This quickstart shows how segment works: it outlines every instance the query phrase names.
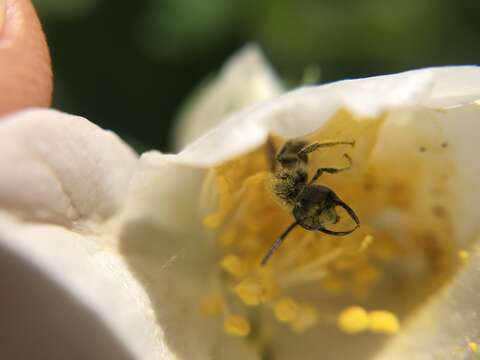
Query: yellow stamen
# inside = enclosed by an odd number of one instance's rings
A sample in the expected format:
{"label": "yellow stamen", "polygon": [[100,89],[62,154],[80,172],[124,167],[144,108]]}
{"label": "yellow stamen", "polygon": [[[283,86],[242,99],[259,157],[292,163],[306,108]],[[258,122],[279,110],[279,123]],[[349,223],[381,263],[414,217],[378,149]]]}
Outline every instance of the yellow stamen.
{"label": "yellow stamen", "polygon": [[230,315],[225,319],[224,324],[224,331],[228,334],[234,336],[244,337],[249,334],[251,329],[249,323],[245,317],[237,315]]}
{"label": "yellow stamen", "polygon": [[391,312],[382,310],[375,311],[371,311],[368,315],[369,324],[369,328],[372,332],[381,333],[392,335],[398,332],[399,328],[399,322],[397,316]]}
{"label": "yellow stamen", "polygon": [[468,251],[464,250],[460,250],[459,252],[458,250],[458,257],[463,261],[467,261],[469,259],[470,255]]}
{"label": "yellow stamen", "polygon": [[212,294],[214,295],[209,295],[203,298],[200,305],[200,310],[202,314],[208,316],[212,316],[220,314],[223,310],[225,306],[224,300],[220,295]]}
{"label": "yellow stamen", "polygon": [[[218,284],[225,293],[231,292],[241,300],[235,302],[235,313],[248,314],[252,311],[244,306],[260,306],[254,312],[259,315],[255,328],[255,333],[267,332],[270,327],[262,322],[269,318],[259,314],[266,309],[272,310],[276,321],[286,323],[294,332],[304,332],[318,323],[319,315],[315,306],[300,303],[301,296],[307,295],[305,289],[310,288],[321,300],[326,294],[332,298],[342,292],[351,296],[378,296],[372,289],[375,284],[387,285],[390,274],[384,270],[395,267],[410,268],[410,260],[425,259],[425,266],[413,268],[412,272],[418,272],[419,278],[425,279],[444,264],[439,258],[448,259],[444,255],[451,250],[448,236],[439,235],[429,223],[425,229],[406,222],[399,232],[397,227],[390,228],[389,216],[397,216],[395,211],[386,209],[396,209],[407,214],[414,210],[412,190],[407,180],[403,185],[402,174],[398,179],[394,174],[386,179],[372,167],[362,180],[363,170],[358,172],[359,177],[322,177],[322,182],[340,194],[358,213],[362,220],[362,228],[348,236],[335,238],[299,227],[292,231],[268,266],[260,266],[259,262],[274,241],[292,221],[292,209],[277,199],[272,192],[271,153],[267,147],[256,150],[220,165],[209,171],[210,176],[205,191],[211,190],[203,208],[212,210],[203,220],[214,240],[220,253]],[[349,335],[366,331],[393,335],[399,328],[399,321],[394,313],[378,310],[370,312],[359,306],[351,306],[338,314],[337,322],[340,329]],[[341,155],[333,149],[309,156],[308,170],[310,174],[320,166],[325,166],[331,160],[333,166]],[[239,336],[246,336],[250,330],[247,317],[231,316],[225,319],[225,332]],[[223,313],[230,314],[225,303],[205,300],[204,313],[218,314],[223,305]],[[348,229],[350,220],[341,214],[341,221],[336,229]],[[466,261],[470,253],[462,249],[457,256]],[[442,235],[448,228],[447,219],[442,219]],[[277,151],[284,139],[274,139]],[[362,170],[361,156],[355,162]],[[368,179],[373,186],[366,187]],[[413,291],[418,287],[414,281]],[[440,170],[444,172],[443,161]]]}
{"label": "yellow stamen", "polygon": [[470,349],[473,353],[478,353],[479,349],[479,347],[477,343],[472,341],[471,340],[468,344],[468,345]]}
{"label": "yellow stamen", "polygon": [[373,242],[374,241],[374,237],[371,235],[366,235],[362,241],[361,243],[360,250],[363,251],[367,249]]}
{"label": "yellow stamen", "polygon": [[207,215],[203,220],[203,222],[204,226],[211,229],[215,229],[219,227],[223,223],[224,219],[224,214],[222,213],[214,213]]}
{"label": "yellow stamen", "polygon": [[253,278],[247,278],[242,280],[239,284],[235,286],[234,291],[241,299],[246,305],[252,306],[256,306],[260,304],[263,300],[265,296],[265,291],[264,287],[257,279]]}
{"label": "yellow stamen", "polygon": [[340,329],[345,332],[351,334],[359,333],[367,329],[369,325],[369,316],[365,309],[361,307],[357,306],[352,306],[342,311],[338,317],[337,323]]}
{"label": "yellow stamen", "polygon": [[227,254],[222,260],[220,264],[221,266],[226,272],[235,277],[240,277],[244,275],[245,275],[246,270],[246,266],[245,265],[242,261],[239,256],[232,254]]}
{"label": "yellow stamen", "polygon": [[302,333],[306,331],[315,325],[318,321],[318,312],[316,308],[308,304],[302,304],[299,308],[298,313],[296,317],[290,325],[294,331],[298,333]]}
{"label": "yellow stamen", "polygon": [[279,322],[291,322],[296,319],[299,312],[300,307],[293,299],[289,298],[283,298],[276,303],[274,309],[275,316]]}

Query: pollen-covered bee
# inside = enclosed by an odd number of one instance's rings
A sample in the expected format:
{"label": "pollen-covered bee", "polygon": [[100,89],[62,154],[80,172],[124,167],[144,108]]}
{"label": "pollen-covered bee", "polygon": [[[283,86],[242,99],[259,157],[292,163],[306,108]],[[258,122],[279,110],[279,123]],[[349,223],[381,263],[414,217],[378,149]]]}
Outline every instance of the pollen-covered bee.
{"label": "pollen-covered bee", "polygon": [[[281,202],[291,208],[295,220],[280,236],[273,244],[261,261],[261,265],[265,265],[289,233],[298,225],[307,230],[318,231],[331,235],[341,236],[350,234],[360,226],[360,222],[354,211],[345,203],[328,187],[314,184],[317,179],[324,173],[334,174],[351,168],[352,161],[348,154],[344,154],[344,158],[350,163],[344,168],[318,168],[312,178],[308,181],[308,155],[318,149],[340,145],[347,145],[354,146],[354,142],[343,141],[329,142],[316,142],[310,143],[300,140],[290,140],[285,143],[275,156],[275,160],[281,167],[275,171],[275,165],[272,169],[274,172],[272,186],[273,192]],[[327,229],[324,225],[336,224],[340,218],[336,211],[337,206],[343,207],[356,224],[355,228],[345,231],[335,231]]]}

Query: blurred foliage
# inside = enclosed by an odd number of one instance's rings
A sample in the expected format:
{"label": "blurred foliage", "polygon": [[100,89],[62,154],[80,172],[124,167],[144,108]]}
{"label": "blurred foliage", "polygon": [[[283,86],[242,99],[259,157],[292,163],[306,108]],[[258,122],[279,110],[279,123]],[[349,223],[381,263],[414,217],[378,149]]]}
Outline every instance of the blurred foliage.
{"label": "blurred foliage", "polygon": [[98,0],[34,0],[37,10],[41,14],[43,18],[47,18],[52,19],[54,18],[66,20],[70,20],[81,17],[87,15],[93,11],[95,6],[98,2]]}
{"label": "blurred foliage", "polygon": [[247,42],[256,42],[263,48],[273,65],[290,86],[298,84],[306,67],[316,65],[320,68],[321,82],[395,72],[420,67],[449,64],[476,64],[480,56],[480,48],[477,44],[480,33],[480,2],[452,0],[319,0],[262,0],[139,0],[135,1],[107,0],[34,0],[43,20],[51,49],[56,79],[54,106],[63,110],[85,116],[103,127],[114,129],[133,142],[166,150],[168,146],[168,135],[175,114],[182,102],[201,80],[218,69],[226,58]]}

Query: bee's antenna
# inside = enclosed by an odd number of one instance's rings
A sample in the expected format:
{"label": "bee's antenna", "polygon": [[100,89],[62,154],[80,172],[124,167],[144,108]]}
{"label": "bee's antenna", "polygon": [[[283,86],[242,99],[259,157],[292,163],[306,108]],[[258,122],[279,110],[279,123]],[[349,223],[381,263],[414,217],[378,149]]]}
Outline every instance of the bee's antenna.
{"label": "bee's antenna", "polygon": [[268,261],[275,251],[279,248],[283,241],[290,232],[298,225],[299,225],[299,221],[297,221],[293,223],[279,236],[281,237],[277,238],[271,247],[263,258],[261,262],[261,266],[265,266]]}

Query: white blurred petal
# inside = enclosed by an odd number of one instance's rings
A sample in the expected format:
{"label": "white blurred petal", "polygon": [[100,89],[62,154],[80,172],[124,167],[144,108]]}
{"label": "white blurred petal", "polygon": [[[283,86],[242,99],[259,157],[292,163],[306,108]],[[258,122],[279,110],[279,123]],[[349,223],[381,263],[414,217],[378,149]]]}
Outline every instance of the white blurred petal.
{"label": "white blurred petal", "polygon": [[129,182],[137,162],[136,154],[112,132],[103,130],[83,118],[45,109],[34,109],[11,114],[0,121],[0,141],[2,154],[0,161],[0,207],[14,212],[25,220],[42,221],[76,227],[91,227],[108,219],[122,206]]}
{"label": "white blurred petal", "polygon": [[254,45],[247,45],[232,57],[224,66],[221,71],[215,78],[199,88],[180,114],[178,120],[178,125],[175,132],[175,146],[180,149],[199,137],[222,121],[226,116],[248,105],[276,97],[282,93],[283,89],[277,77],[264,57],[260,49]]}
{"label": "white blurred petal", "polygon": [[163,333],[157,324],[149,298],[115,247],[104,244],[116,242],[103,235],[83,235],[56,225],[21,223],[5,213],[0,213],[0,251],[2,259],[2,296],[6,304],[2,308],[4,313],[1,329],[2,358],[34,358],[40,354],[41,358],[70,359],[101,358],[130,359],[175,359],[164,343]]}

